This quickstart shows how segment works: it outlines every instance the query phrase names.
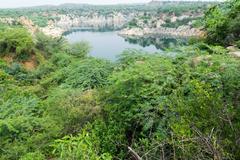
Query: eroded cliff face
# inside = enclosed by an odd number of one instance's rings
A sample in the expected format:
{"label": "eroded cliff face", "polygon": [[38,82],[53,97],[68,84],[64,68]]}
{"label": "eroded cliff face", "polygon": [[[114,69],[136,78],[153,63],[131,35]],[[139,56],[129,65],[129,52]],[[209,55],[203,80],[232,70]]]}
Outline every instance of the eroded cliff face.
{"label": "eroded cliff face", "polygon": [[58,15],[58,20],[56,20],[54,21],[54,25],[63,29],[68,29],[72,27],[85,27],[100,28],[106,26],[112,26],[112,27],[117,29],[121,28],[133,18],[133,16],[128,16],[121,13],[114,13],[106,16],[98,14],[99,13],[94,13],[84,16],[79,16],[70,14],[64,15]]}
{"label": "eroded cliff face", "polygon": [[34,24],[31,20],[26,17],[20,17],[17,21],[22,25],[33,35],[38,32],[40,31],[44,33],[46,35],[54,37],[59,37],[63,34],[65,30],[59,27],[55,26],[51,23],[51,20],[48,24],[48,26],[44,27],[40,27]]}
{"label": "eroded cliff face", "polygon": [[0,23],[2,23],[12,25],[16,22],[14,18],[8,17],[6,17],[2,18],[4,17],[0,18]]}
{"label": "eroded cliff face", "polygon": [[32,35],[36,33],[38,30],[39,32],[39,27],[34,24],[31,20],[26,17],[23,16],[18,19],[16,21],[27,29]]}
{"label": "eroded cliff face", "polygon": [[[56,12],[48,13],[43,12],[42,15],[47,18],[54,17],[49,19],[47,27],[40,27],[36,25],[28,18],[23,16],[16,19],[10,18],[0,18],[0,22],[7,23],[11,25],[16,24],[20,24],[29,30],[29,32],[33,34],[40,31],[47,35],[51,36],[56,37],[62,36],[64,32],[68,31],[75,27],[84,28],[99,29],[110,28],[114,30],[122,29],[119,33],[119,35],[126,36],[137,36],[160,35],[164,35],[185,37],[194,36],[202,36],[205,34],[199,29],[193,28],[191,25],[192,21],[185,25],[180,26],[173,28],[163,27],[167,23],[173,23],[177,21],[181,21],[185,19],[191,19],[202,16],[202,12],[191,13],[193,12],[186,12],[179,16],[174,15],[176,14],[162,13],[136,12],[130,13],[132,12],[127,13],[119,12],[113,12],[106,14],[101,13],[97,12],[88,12],[80,14],[69,13],[67,14],[61,14]],[[135,26],[129,28],[129,23],[133,21],[135,19]]]}
{"label": "eroded cliff face", "polygon": [[[201,28],[194,28],[193,26],[194,20],[203,16],[203,14],[201,13],[197,13],[185,12],[178,16],[174,14],[163,13],[152,15],[145,14],[134,19],[134,26],[129,26],[120,31],[119,34],[120,35],[125,37],[130,36],[135,36],[139,37],[146,36],[161,36],[163,35],[175,37],[193,37],[198,36],[203,37],[205,34],[202,30]],[[176,27],[168,27],[169,24],[176,24]]]}
{"label": "eroded cliff face", "polygon": [[0,18],[0,22],[5,23],[10,25],[19,24],[25,27],[31,34],[35,34],[38,31],[40,31],[47,35],[55,37],[59,37],[60,36],[65,32],[69,30],[73,27],[83,27],[96,29],[101,28],[103,28],[107,26],[113,29],[120,29],[131,20],[134,16],[134,14],[127,15],[120,13],[113,13],[109,15],[105,16],[102,15],[97,13],[94,13],[83,16],[82,14],[81,16],[70,14],[63,15],[65,14],[63,14],[45,15],[50,17],[54,15],[55,18],[48,21],[48,25],[45,27],[40,27],[36,25],[28,18],[23,16],[15,19],[13,18]]}
{"label": "eroded cliff face", "polygon": [[42,32],[46,35],[54,37],[58,37],[62,36],[62,35],[65,31],[65,30],[61,28],[56,26],[50,21],[46,27],[40,27],[34,24],[29,18],[22,16],[18,18],[0,18],[0,22],[3,23],[10,25],[21,25],[28,30],[28,32],[32,34],[33,35],[38,32]]}
{"label": "eroded cliff face", "polygon": [[206,34],[200,29],[196,28],[192,28],[188,26],[181,26],[177,28],[168,28],[164,27],[154,28],[134,28],[130,29],[128,28],[124,29],[118,33],[121,36],[136,36],[140,37],[145,36],[149,36],[156,35],[154,36],[166,35],[174,37],[202,37]]}

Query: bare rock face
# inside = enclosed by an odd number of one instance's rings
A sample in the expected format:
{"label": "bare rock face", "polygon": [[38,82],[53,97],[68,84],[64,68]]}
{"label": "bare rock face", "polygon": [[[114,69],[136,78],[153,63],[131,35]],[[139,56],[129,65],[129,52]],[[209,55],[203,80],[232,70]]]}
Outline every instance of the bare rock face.
{"label": "bare rock face", "polygon": [[234,51],[236,52],[231,52],[231,54],[235,57],[240,58],[240,51]]}
{"label": "bare rock face", "polygon": [[176,29],[174,28],[158,27],[160,28],[142,28],[144,29],[139,28],[125,29],[119,32],[118,34],[124,36],[141,36],[158,35],[166,35],[176,37],[191,37],[195,36],[202,37],[204,34],[204,32],[200,30],[195,28],[191,28],[188,26],[181,26]]}
{"label": "bare rock face", "polygon": [[210,66],[212,65],[211,61],[210,61],[212,56],[210,55],[203,55],[205,56],[200,56],[193,58],[191,64],[192,62],[192,66],[196,67],[198,65],[202,62],[203,62],[203,61],[208,63],[209,67]]}
{"label": "bare rock face", "polygon": [[12,25],[17,22],[16,21],[14,18],[8,17],[10,18],[0,18],[0,22],[6,24]]}
{"label": "bare rock face", "polygon": [[64,30],[60,28],[52,26],[46,26],[48,27],[40,28],[40,32],[41,31],[46,35],[53,37],[61,37],[61,36],[64,32]]}
{"label": "bare rock face", "polygon": [[230,46],[226,48],[231,52],[234,52],[238,49],[234,46]]}
{"label": "bare rock face", "polygon": [[22,25],[33,35],[39,31],[43,32],[46,35],[54,37],[59,37],[63,34],[64,30],[58,27],[55,27],[52,21],[49,21],[48,26],[46,27],[41,28],[41,27],[36,26],[31,20],[23,16],[18,19],[18,22]]}
{"label": "bare rock face", "polygon": [[172,22],[176,22],[178,18],[178,17],[175,16],[171,18],[170,21]]}
{"label": "bare rock face", "polygon": [[32,35],[36,33],[38,31],[38,27],[34,25],[34,23],[29,19],[23,16],[19,18],[18,21],[18,22],[26,28]]}
{"label": "bare rock face", "polygon": [[161,28],[162,25],[165,24],[165,21],[164,21],[160,19],[161,20],[158,20],[156,24],[156,28]]}
{"label": "bare rock face", "polygon": [[226,48],[229,50],[229,54],[237,58],[240,58],[240,50],[234,46],[230,46]]}
{"label": "bare rock face", "polygon": [[97,14],[99,13],[95,13],[93,14],[85,15],[85,16],[67,15],[58,15],[58,16],[60,20],[56,21],[55,22],[55,26],[57,26],[61,28],[80,27],[95,27],[112,26],[121,27],[129,21],[129,17],[127,17],[121,13],[116,13],[109,15],[105,16]]}
{"label": "bare rock face", "polygon": [[125,29],[119,32],[118,34],[124,36],[144,36],[144,34],[146,34],[143,29],[137,28],[134,28],[130,29]]}

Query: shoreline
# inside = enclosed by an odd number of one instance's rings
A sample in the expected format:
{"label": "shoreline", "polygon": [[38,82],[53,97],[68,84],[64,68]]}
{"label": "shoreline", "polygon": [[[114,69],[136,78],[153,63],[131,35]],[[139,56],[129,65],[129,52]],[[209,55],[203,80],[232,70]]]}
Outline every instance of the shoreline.
{"label": "shoreline", "polygon": [[204,37],[205,33],[201,30],[196,28],[191,28],[188,26],[181,26],[177,28],[168,28],[164,27],[156,28],[142,28],[144,29],[138,28],[133,28],[131,29],[127,28],[122,30],[118,32],[118,35],[125,37],[137,37],[154,36],[158,36],[163,35],[173,37]]}

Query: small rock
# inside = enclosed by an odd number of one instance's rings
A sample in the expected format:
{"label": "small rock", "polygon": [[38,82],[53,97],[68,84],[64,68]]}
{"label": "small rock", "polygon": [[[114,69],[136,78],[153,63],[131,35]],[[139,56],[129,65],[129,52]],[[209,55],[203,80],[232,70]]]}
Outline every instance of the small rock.
{"label": "small rock", "polygon": [[213,65],[212,64],[210,61],[210,60],[212,56],[210,55],[207,55],[203,56],[199,56],[192,59],[192,65],[195,66],[199,65],[202,61],[204,61],[208,62],[209,66]]}
{"label": "small rock", "polygon": [[237,49],[237,48],[233,46],[230,46],[226,48],[231,52],[235,52]]}
{"label": "small rock", "polygon": [[235,57],[240,58],[240,51],[236,51],[234,52],[230,52],[230,56],[231,55]]}

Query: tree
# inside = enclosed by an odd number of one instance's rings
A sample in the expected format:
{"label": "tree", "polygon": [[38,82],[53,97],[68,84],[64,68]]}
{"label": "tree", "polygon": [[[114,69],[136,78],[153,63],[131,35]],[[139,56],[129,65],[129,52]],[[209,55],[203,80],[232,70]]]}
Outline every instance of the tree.
{"label": "tree", "polygon": [[80,42],[72,44],[69,46],[69,51],[68,49],[69,54],[74,56],[78,58],[85,58],[90,51],[91,49],[91,47],[88,42],[83,41],[81,42]]}
{"label": "tree", "polygon": [[207,32],[207,42],[210,43],[224,45],[231,45],[235,44],[238,39],[239,41],[240,35],[240,7],[240,1],[236,0],[232,0],[223,4],[219,4],[211,8],[206,12],[205,17],[205,28]]}
{"label": "tree", "polygon": [[65,39],[61,37],[62,38],[54,38],[46,35],[40,32],[36,34],[36,48],[41,51],[42,51],[44,56],[47,58],[48,58],[54,54],[54,53],[58,53],[57,52],[66,50],[67,44],[66,40]]}
{"label": "tree", "polygon": [[7,29],[5,30],[0,32],[0,51],[2,54],[2,56],[7,54],[10,55],[10,53],[13,57],[22,59],[25,58],[33,53],[34,44],[31,35],[25,29],[21,28],[18,28],[14,29]]}

